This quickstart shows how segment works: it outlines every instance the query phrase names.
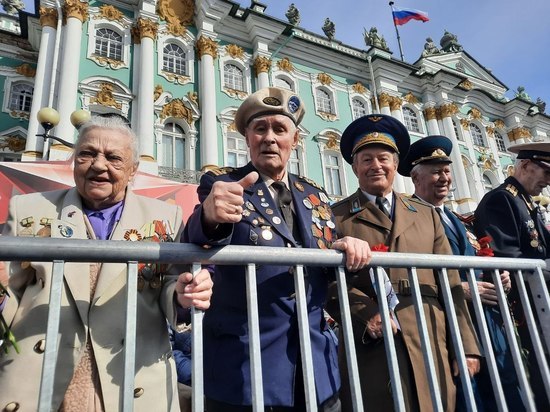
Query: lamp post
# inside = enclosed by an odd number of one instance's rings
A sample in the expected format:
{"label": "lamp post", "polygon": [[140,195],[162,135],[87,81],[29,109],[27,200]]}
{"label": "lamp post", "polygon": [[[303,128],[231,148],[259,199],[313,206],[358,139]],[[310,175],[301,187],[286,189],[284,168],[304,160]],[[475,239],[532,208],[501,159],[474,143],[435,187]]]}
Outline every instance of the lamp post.
{"label": "lamp post", "polygon": [[[39,122],[44,129],[44,133],[35,136],[44,138],[45,145],[44,154],[44,159],[49,150],[49,146],[45,147],[49,139],[54,140],[70,148],[74,148],[74,143],[69,142],[59,137],[50,134],[50,131],[59,123],[60,117],[58,112],[54,109],[49,107],[44,107],[37,114],[37,118]],[[77,110],[70,115],[70,120],[74,127],[78,130],[82,124],[89,120],[91,116],[89,112],[85,110]]]}

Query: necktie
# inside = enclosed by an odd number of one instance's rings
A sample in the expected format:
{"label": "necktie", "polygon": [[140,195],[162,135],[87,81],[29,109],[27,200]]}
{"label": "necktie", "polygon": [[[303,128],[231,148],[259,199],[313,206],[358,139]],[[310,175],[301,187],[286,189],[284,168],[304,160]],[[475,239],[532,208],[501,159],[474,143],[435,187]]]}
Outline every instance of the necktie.
{"label": "necktie", "polygon": [[435,208],[441,219],[444,225],[446,225],[456,237],[459,237],[457,230],[454,225],[453,223],[450,219],[442,209],[438,207]]}
{"label": "necktie", "polygon": [[272,187],[277,191],[278,195],[278,203],[280,210],[287,225],[292,234],[293,228],[293,219],[291,207],[292,197],[290,190],[286,187],[285,182],[277,181],[272,183]]}
{"label": "necktie", "polygon": [[390,214],[388,200],[384,197],[376,197],[376,198],[375,202],[379,209],[391,220],[391,216]]}

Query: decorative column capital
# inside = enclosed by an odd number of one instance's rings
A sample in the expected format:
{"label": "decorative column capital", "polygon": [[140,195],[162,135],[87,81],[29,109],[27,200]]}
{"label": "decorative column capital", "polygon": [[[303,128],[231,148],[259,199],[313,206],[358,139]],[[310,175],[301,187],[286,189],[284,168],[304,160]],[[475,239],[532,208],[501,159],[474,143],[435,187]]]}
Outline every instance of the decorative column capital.
{"label": "decorative column capital", "polygon": [[216,41],[209,37],[201,35],[199,39],[197,40],[196,44],[197,52],[198,50],[199,59],[202,59],[202,56],[206,54],[210,55],[215,60],[218,56],[217,44]]}
{"label": "decorative column capital", "polygon": [[440,111],[442,118],[447,117],[449,117],[455,114],[459,111],[457,106],[453,103],[449,103],[440,106]]}
{"label": "decorative column capital", "polygon": [[460,123],[463,129],[465,130],[469,130],[469,123],[468,119],[462,118],[460,119]]}
{"label": "decorative column capital", "polygon": [[45,7],[41,6],[39,9],[40,19],[40,23],[42,27],[50,27],[55,29],[57,28],[58,14],[56,8]]}
{"label": "decorative column capital", "polygon": [[516,127],[508,132],[509,141],[514,142],[519,139],[522,139],[531,138],[531,134],[529,130],[527,128],[523,127]]}
{"label": "decorative column capital", "polygon": [[389,101],[390,110],[392,111],[396,111],[401,109],[402,105],[402,99],[398,97],[392,96]]}
{"label": "decorative column capital", "polygon": [[382,107],[388,107],[390,106],[390,102],[392,97],[389,94],[385,93],[381,93],[378,98],[378,100],[381,108]]}
{"label": "decorative column capital", "polygon": [[272,62],[269,58],[262,56],[257,56],[255,60],[254,61],[254,68],[258,76],[261,73],[266,73],[270,70]]}
{"label": "decorative column capital", "polygon": [[293,72],[294,70],[293,66],[289,58],[288,57],[284,57],[284,58],[280,60],[277,62],[277,66],[279,69],[280,70],[288,72]]}
{"label": "decorative column capital", "polygon": [[141,17],[137,19],[136,26],[138,36],[141,41],[145,38],[149,38],[155,40],[157,36],[158,28],[158,23],[150,19]]}
{"label": "decorative column capital", "polygon": [[82,2],[78,0],[65,0],[63,7],[63,14],[64,24],[69,17],[73,17],[78,19],[83,23],[87,20],[89,16],[88,9],[88,2]]}
{"label": "decorative column capital", "polygon": [[494,137],[495,129],[494,127],[488,126],[486,128],[486,132],[488,137]]}
{"label": "decorative column capital", "polygon": [[437,118],[437,109],[434,107],[428,107],[424,109],[423,113],[426,120],[436,120]]}

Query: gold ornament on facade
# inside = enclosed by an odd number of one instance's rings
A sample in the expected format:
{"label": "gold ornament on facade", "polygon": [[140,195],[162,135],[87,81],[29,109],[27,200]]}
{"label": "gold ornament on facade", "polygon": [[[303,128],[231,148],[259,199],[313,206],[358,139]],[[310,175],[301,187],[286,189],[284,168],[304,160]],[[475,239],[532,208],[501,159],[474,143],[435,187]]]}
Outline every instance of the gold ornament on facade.
{"label": "gold ornament on facade", "polygon": [[460,119],[460,123],[463,129],[465,130],[469,130],[470,121],[469,123],[468,119],[462,118]]}
{"label": "gold ornament on facade", "polygon": [[163,89],[162,85],[158,84],[155,86],[154,93],[154,101],[157,101],[160,97],[164,90]]}
{"label": "gold ornament on facade", "polygon": [[270,59],[266,57],[262,56],[257,56],[255,60],[254,61],[254,67],[256,74],[265,73],[269,72],[272,63]]}
{"label": "gold ornament on facade", "polygon": [[192,25],[195,9],[195,4],[193,0],[157,0],[157,13],[161,19],[176,25],[176,20],[180,25],[187,26]]}
{"label": "gold ornament on facade", "polygon": [[138,18],[136,24],[138,31],[140,39],[142,39],[146,37],[155,40],[157,35],[158,29],[158,23],[152,20],[144,18]]}
{"label": "gold ornament on facade", "polygon": [[196,105],[198,105],[198,94],[197,92],[189,91],[186,95],[189,101],[190,101]]}
{"label": "gold ornament on facade", "polygon": [[328,139],[325,146],[327,148],[325,149],[340,151],[338,139],[338,135],[336,133],[332,132],[328,132],[324,134]]}
{"label": "gold ornament on facade", "polygon": [[464,79],[459,85],[458,83],[458,87],[459,87],[465,90],[472,90],[474,86],[472,82],[467,79]]}
{"label": "gold ornament on facade", "polygon": [[482,118],[482,115],[480,110],[476,108],[472,108],[468,111],[468,115],[470,115],[472,119],[476,119],[478,120]]}
{"label": "gold ornament on facade", "polygon": [[331,85],[331,84],[333,80],[331,76],[326,73],[319,73],[317,76],[317,80],[322,84],[327,86]]}
{"label": "gold ornament on facade", "polygon": [[135,24],[131,26],[130,31],[131,35],[132,43],[138,45],[141,43],[141,40],[139,32],[139,28]]}
{"label": "gold ornament on facade", "polygon": [[56,9],[54,8],[40,6],[39,10],[40,18],[40,23],[42,27],[51,27],[55,29],[57,28],[58,14]]}
{"label": "gold ornament on facade", "polygon": [[494,121],[495,127],[499,129],[503,129],[505,128],[505,124],[503,120],[499,119],[498,119]]}
{"label": "gold ornament on facade", "polygon": [[367,90],[365,86],[360,82],[356,82],[356,83],[352,85],[352,90],[356,93],[361,94],[365,94]]}
{"label": "gold ornament on facade", "polygon": [[94,19],[105,19],[111,21],[115,21],[122,22],[124,17],[124,15],[119,9],[112,5],[102,5],[99,10],[99,14],[94,17]]}
{"label": "gold ornament on facade", "polygon": [[486,128],[486,132],[489,137],[494,137],[495,129],[494,127],[488,126]]}
{"label": "gold ornament on facade", "polygon": [[419,102],[418,98],[417,97],[413,95],[413,93],[409,91],[403,98],[406,101],[410,104],[418,104]]}
{"label": "gold ornament on facade", "polygon": [[289,58],[288,57],[284,57],[284,58],[280,60],[277,62],[277,66],[279,69],[280,70],[288,72],[293,72],[294,70],[293,66]]}
{"label": "gold ornament on facade", "polygon": [[450,103],[449,104],[445,104],[441,106],[440,105],[441,114],[442,118],[449,117],[459,112],[457,105]]}
{"label": "gold ornament on facade", "polygon": [[391,99],[392,96],[386,93],[381,93],[378,98],[379,103],[380,107],[389,107]]}
{"label": "gold ornament on facade", "polygon": [[17,73],[26,77],[29,77],[34,78],[36,74],[36,69],[26,63],[24,63],[16,68],[16,73]]}
{"label": "gold ornament on facade", "polygon": [[481,149],[481,152],[478,158],[479,164],[484,170],[490,170],[494,171],[496,168],[496,162],[492,153],[485,149]]}
{"label": "gold ornament on facade", "polygon": [[239,46],[234,44],[230,44],[225,47],[226,52],[234,59],[238,59],[243,60],[244,56],[244,52],[243,48]]}
{"label": "gold ornament on facade", "polygon": [[392,95],[389,102],[391,112],[392,111],[396,111],[401,109],[402,105],[403,102],[401,98],[393,96]]}
{"label": "gold ornament on facade", "polygon": [[201,59],[203,55],[208,54],[214,59],[218,58],[217,44],[214,40],[206,36],[202,35],[196,42],[196,46],[198,53],[199,59]]}
{"label": "gold ornament on facade", "polygon": [[227,128],[227,131],[230,132],[236,132],[237,130],[236,124],[233,120],[233,122],[231,122]]}
{"label": "gold ornament on facade", "polygon": [[529,130],[527,128],[523,127],[518,127],[508,132],[509,141],[514,142],[519,139],[522,139],[531,138],[531,134]]}
{"label": "gold ornament on facade", "polygon": [[20,136],[2,136],[0,139],[0,150],[4,151],[7,149],[13,152],[19,152],[25,149],[26,141],[27,140]]}
{"label": "gold ornament on facade", "polygon": [[437,118],[437,109],[434,107],[428,107],[424,109],[423,113],[426,120],[436,120]]}
{"label": "gold ornament on facade", "polygon": [[186,107],[182,99],[178,98],[172,100],[163,106],[160,116],[161,120],[170,117],[184,119],[190,126],[193,122],[192,113],[190,109]]}
{"label": "gold ornament on facade", "polygon": [[173,83],[183,85],[189,82],[192,79],[188,76],[175,74],[170,72],[162,71],[163,75],[167,78],[167,80]]}
{"label": "gold ornament on facade", "polygon": [[443,119],[442,115],[442,111],[440,107],[436,108],[435,107],[435,112],[436,118],[437,120],[441,120]]}
{"label": "gold ornament on facade", "polygon": [[122,108],[122,104],[116,101],[113,95],[113,84],[103,82],[100,86],[100,90],[96,94],[96,96],[90,97],[90,104],[100,104],[98,105],[113,107],[119,110]]}
{"label": "gold ornament on facade", "polygon": [[108,66],[114,69],[118,68],[118,67],[123,65],[124,62],[110,58],[102,56],[95,56],[95,55],[91,57],[100,65],[103,66]]}
{"label": "gold ornament on facade", "polygon": [[177,37],[181,37],[184,36],[187,31],[186,27],[178,20],[173,22],[168,22],[166,26],[166,29],[168,33],[173,35]]}
{"label": "gold ornament on facade", "polygon": [[63,23],[66,24],[66,20],[70,17],[77,18],[83,23],[87,20],[89,16],[88,9],[88,2],[83,2],[76,0],[65,0],[63,7]]}
{"label": "gold ornament on facade", "polygon": [[29,112],[17,111],[12,111],[8,114],[12,117],[18,119],[29,119],[30,114]]}
{"label": "gold ornament on facade", "polygon": [[230,96],[234,98],[237,98],[242,100],[246,98],[248,96],[247,92],[240,90],[238,90],[231,88],[224,87],[224,91]]}

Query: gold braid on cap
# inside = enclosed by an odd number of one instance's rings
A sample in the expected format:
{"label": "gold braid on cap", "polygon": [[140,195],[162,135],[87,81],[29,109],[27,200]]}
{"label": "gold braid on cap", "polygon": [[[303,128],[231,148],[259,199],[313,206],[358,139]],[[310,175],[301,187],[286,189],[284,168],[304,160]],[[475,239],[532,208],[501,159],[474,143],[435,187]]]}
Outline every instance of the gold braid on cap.
{"label": "gold braid on cap", "polygon": [[442,149],[438,148],[431,153],[431,155],[422,157],[410,163],[414,166],[426,160],[430,160],[440,158],[448,158],[448,156]]}
{"label": "gold braid on cap", "polygon": [[367,134],[360,139],[354,146],[352,152],[352,157],[358,150],[358,149],[368,144],[380,144],[385,145],[391,147],[399,155],[399,151],[395,142],[395,139],[389,134],[381,132],[373,132],[368,134]]}
{"label": "gold braid on cap", "polygon": [[548,162],[550,162],[550,156],[537,155],[533,155],[532,158],[538,160]]}

